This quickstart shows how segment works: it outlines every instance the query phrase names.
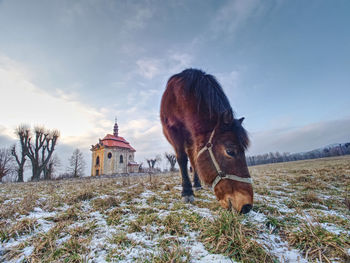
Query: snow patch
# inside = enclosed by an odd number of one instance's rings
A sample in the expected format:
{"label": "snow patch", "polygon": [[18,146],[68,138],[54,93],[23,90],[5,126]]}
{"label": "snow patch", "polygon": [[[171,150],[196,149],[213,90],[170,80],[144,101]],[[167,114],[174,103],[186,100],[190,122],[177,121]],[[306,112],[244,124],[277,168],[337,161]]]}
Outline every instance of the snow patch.
{"label": "snow patch", "polygon": [[227,263],[232,263],[235,261],[233,261],[229,258],[225,256],[216,254],[211,254],[207,251],[202,243],[198,242],[193,242],[191,245],[190,253],[192,257],[192,258],[191,262],[196,263],[210,263],[214,262]]}

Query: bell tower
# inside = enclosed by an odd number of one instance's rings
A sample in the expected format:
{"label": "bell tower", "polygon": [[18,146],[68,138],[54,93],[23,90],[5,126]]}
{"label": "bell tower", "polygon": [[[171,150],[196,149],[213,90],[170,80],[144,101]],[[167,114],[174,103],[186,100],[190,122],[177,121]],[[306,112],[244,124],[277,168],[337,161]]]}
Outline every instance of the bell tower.
{"label": "bell tower", "polygon": [[113,135],[116,137],[118,137],[118,129],[119,131],[117,121],[117,117],[115,117],[115,122],[113,131]]}

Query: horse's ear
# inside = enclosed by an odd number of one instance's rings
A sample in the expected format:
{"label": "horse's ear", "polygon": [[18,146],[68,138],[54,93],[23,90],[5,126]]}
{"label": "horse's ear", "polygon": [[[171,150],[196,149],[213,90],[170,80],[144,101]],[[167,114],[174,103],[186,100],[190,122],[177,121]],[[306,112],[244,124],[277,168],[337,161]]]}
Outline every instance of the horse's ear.
{"label": "horse's ear", "polygon": [[241,117],[243,118],[238,119],[239,123],[242,124],[243,120],[244,122],[245,117]]}
{"label": "horse's ear", "polygon": [[223,122],[226,124],[231,124],[233,121],[233,116],[232,111],[228,110],[224,112],[222,116]]}

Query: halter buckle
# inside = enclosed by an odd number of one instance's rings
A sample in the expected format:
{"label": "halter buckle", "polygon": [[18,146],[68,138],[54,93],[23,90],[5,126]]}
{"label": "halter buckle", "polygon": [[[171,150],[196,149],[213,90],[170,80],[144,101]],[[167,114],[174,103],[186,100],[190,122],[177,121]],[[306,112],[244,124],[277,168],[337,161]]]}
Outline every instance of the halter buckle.
{"label": "halter buckle", "polygon": [[219,171],[218,174],[218,176],[222,178],[225,177],[225,173],[223,171]]}

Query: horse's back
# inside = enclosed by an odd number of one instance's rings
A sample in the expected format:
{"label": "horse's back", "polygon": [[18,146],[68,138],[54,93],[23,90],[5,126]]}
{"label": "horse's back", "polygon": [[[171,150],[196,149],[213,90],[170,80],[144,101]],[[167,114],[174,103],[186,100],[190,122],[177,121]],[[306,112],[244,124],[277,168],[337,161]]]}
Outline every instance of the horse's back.
{"label": "horse's back", "polygon": [[176,75],[170,78],[168,82],[161,101],[161,108],[160,112],[161,116],[161,120],[163,125],[172,126],[176,123],[181,122],[182,117],[185,115],[187,107],[186,106],[186,99],[184,90],[184,86],[181,82],[181,79],[175,77]]}

